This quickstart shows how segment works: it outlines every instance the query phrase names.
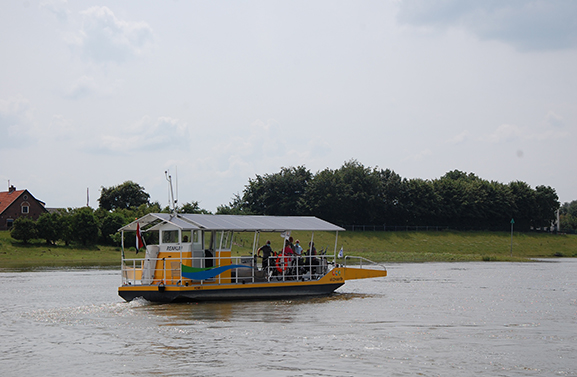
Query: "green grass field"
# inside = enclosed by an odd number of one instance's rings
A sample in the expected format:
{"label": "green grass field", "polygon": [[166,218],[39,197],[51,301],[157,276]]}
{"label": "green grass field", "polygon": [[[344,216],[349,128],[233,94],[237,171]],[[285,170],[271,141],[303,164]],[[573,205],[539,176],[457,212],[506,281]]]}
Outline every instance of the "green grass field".
{"label": "green grass field", "polygon": [[[105,266],[120,265],[121,252],[119,247],[109,246],[95,246],[84,248],[79,248],[72,246],[66,246],[62,244],[52,245],[48,245],[44,242],[40,240],[35,240],[26,245],[11,238],[9,231],[0,231],[0,268],[23,268],[45,266],[49,267],[72,266]],[[126,251],[127,257],[134,257],[136,251]]]}
{"label": "green grass field", "polygon": [[[535,233],[515,233],[513,237],[513,254],[511,258],[511,235],[506,232],[476,232],[432,231],[430,232],[341,232],[338,239],[337,250],[343,247],[345,255],[361,256],[377,262],[388,263],[413,262],[486,261],[527,261],[533,258],[566,257],[577,257],[577,235],[558,235]],[[38,239],[26,245],[12,239],[8,231],[0,231],[0,268],[23,268],[41,266],[108,266],[119,265],[121,252],[119,247],[109,246],[95,246],[87,248],[68,247],[63,245],[48,245]],[[254,234],[236,234],[233,249],[233,255],[250,255]],[[318,232],[313,236],[317,250],[328,248],[328,255],[335,251],[334,233]],[[279,250],[282,245],[282,238],[276,233],[262,233],[258,244],[263,245],[270,238],[274,250]],[[293,232],[293,238],[300,239],[302,247],[306,249],[311,237],[310,233],[300,232]],[[127,258],[144,257],[143,253],[136,255],[133,249],[124,251]]]}

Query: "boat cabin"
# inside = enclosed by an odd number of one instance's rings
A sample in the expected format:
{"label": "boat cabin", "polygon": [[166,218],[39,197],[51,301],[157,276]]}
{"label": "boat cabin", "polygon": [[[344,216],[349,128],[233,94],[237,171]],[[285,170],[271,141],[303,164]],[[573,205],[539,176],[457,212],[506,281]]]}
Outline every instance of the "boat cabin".
{"label": "boat cabin", "polygon": [[[125,259],[123,251],[123,284],[162,285],[222,284],[277,280],[312,279],[325,273],[329,265],[325,255],[291,256],[283,254],[272,256],[265,269],[258,269],[257,253],[261,232],[274,232],[287,235],[296,230],[310,231],[312,235],[310,244],[314,246],[314,231],[335,231],[335,253],[337,233],[344,229],[314,217],[241,216],[235,215],[175,214],[155,213],[147,215],[121,228],[124,249],[124,232],[136,231],[138,236],[153,242],[146,246],[146,253],[143,259]],[[233,257],[232,252],[233,237],[235,232],[254,232],[253,247],[250,255]],[[288,244],[288,235],[284,242]]]}

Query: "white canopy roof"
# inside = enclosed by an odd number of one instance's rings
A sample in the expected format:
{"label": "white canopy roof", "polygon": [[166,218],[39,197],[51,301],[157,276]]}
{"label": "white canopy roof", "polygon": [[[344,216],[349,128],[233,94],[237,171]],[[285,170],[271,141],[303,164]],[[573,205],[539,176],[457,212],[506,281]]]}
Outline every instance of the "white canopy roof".
{"label": "white canopy roof", "polygon": [[159,222],[146,230],[153,230],[161,224],[169,223],[182,230],[229,230],[237,232],[246,231],[277,232],[281,232],[290,230],[295,231],[344,231],[345,229],[315,217],[309,216],[259,216],[237,215],[218,215],[196,214],[180,214],[176,215],[163,213],[151,213],[121,228],[120,230],[136,231],[138,222],[142,228],[155,222]]}

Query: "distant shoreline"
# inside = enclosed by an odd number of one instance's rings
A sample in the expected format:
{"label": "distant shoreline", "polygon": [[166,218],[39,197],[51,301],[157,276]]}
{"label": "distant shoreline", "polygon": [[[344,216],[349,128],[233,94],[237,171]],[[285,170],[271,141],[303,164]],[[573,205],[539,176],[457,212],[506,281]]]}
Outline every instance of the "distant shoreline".
{"label": "distant shoreline", "polygon": [[[497,261],[529,262],[536,258],[577,257],[577,235],[534,233],[515,233],[513,237],[513,253],[511,257],[511,234],[506,232],[483,232],[433,231],[423,232],[403,231],[395,232],[371,231],[369,232],[345,232],[339,233],[338,249],[343,248],[345,255],[360,256],[383,264],[392,263],[447,262]],[[8,231],[0,231],[0,269],[24,269],[40,267],[54,268],[77,267],[111,267],[120,265],[120,247],[102,245],[80,248],[61,245],[48,245],[44,242],[37,240],[26,245],[12,239]],[[236,236],[232,255],[251,255],[253,234],[241,234]],[[314,235],[314,240],[317,250],[325,249],[328,255],[333,255],[335,248],[334,241],[329,241],[335,234],[319,232]],[[279,249],[281,241],[277,234],[261,235],[261,244],[266,236],[273,240],[273,249]],[[302,232],[292,232],[295,238],[301,238],[302,244],[307,244],[312,235]],[[142,258],[145,253],[136,254],[134,249],[126,249],[125,253],[127,258]],[[344,259],[337,259],[337,263],[344,263]]]}

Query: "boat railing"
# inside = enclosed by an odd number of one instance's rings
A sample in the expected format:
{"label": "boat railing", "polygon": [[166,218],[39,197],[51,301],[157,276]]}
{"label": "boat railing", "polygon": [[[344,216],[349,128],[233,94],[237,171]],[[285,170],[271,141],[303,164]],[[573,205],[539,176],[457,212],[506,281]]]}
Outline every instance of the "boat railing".
{"label": "boat railing", "polygon": [[368,266],[373,267],[377,267],[381,268],[386,271],[386,267],[383,265],[363,257],[357,256],[345,256],[343,266],[345,267],[349,267],[353,266],[357,268],[361,268],[361,269]]}
{"label": "boat railing", "polygon": [[122,285],[164,285],[219,284],[292,281],[318,280],[328,272],[330,265],[325,255],[299,257],[281,255],[269,257],[268,266],[259,266],[253,256],[247,256],[231,257],[222,261],[227,261],[225,265],[240,266],[231,268],[229,273],[221,274],[202,280],[193,280],[182,277],[182,265],[206,268],[217,267],[221,265],[221,260],[217,257],[193,258],[156,258],[134,259],[122,259]]}

